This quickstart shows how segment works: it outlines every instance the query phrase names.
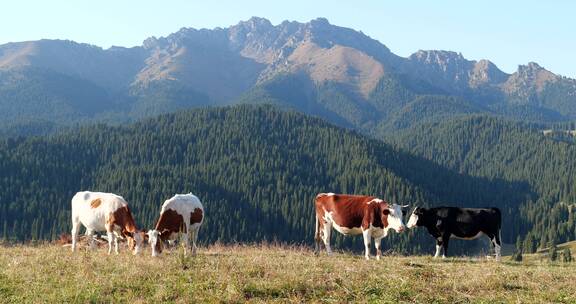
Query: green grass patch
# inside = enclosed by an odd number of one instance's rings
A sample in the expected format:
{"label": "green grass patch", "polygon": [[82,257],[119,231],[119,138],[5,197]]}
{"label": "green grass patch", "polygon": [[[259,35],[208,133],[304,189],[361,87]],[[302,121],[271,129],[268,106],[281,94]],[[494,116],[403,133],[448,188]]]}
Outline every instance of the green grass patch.
{"label": "green grass patch", "polygon": [[179,248],[166,252],[159,258],[151,258],[148,252],[141,256],[133,256],[124,249],[119,255],[107,255],[104,248],[91,252],[81,250],[73,255],[68,248],[49,245],[0,247],[0,302],[95,303],[106,302],[125,303],[242,303],[246,302],[307,303],[488,303],[545,302],[576,303],[576,264],[551,263],[535,260],[521,263],[488,261],[483,259],[455,258],[436,260],[426,256],[388,256],[379,261],[365,261],[363,256],[342,253],[329,257],[324,254],[317,256],[307,249],[272,246],[237,246],[229,247],[218,245],[200,249],[196,256],[184,256]]}

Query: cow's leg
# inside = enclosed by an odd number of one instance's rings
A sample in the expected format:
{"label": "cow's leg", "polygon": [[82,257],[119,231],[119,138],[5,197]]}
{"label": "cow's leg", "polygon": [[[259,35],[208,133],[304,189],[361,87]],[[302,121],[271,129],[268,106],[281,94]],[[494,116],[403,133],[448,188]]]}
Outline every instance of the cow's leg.
{"label": "cow's leg", "polygon": [[371,234],[371,230],[369,229],[367,229],[363,231],[363,236],[365,248],[365,256],[366,260],[369,260],[370,258],[370,252]]}
{"label": "cow's leg", "polygon": [[450,236],[451,235],[444,235],[442,239],[443,254],[442,256],[443,260],[448,254],[448,247]]}
{"label": "cow's leg", "polygon": [[332,223],[330,222],[324,222],[323,229],[323,239],[326,249],[328,255],[331,255],[332,253],[331,247],[330,244],[331,233],[332,227]]}
{"label": "cow's leg", "polygon": [[322,240],[322,230],[323,228],[322,223],[318,215],[316,215],[315,232],[315,237],[314,235],[315,243],[315,249],[314,251],[315,255],[318,255],[319,253]]}
{"label": "cow's leg", "polygon": [[94,238],[94,231],[88,228],[85,234],[88,239],[89,245],[89,249],[91,250],[95,250],[96,248],[96,246]]}
{"label": "cow's leg", "polygon": [[116,254],[119,254],[119,242],[118,237],[115,233],[114,235],[114,239],[115,251]]}
{"label": "cow's leg", "polygon": [[[109,231],[107,231],[108,247],[108,254],[110,255],[112,252],[112,245],[114,241],[115,243],[115,234],[113,232]],[[117,251],[116,253],[118,253]]]}
{"label": "cow's leg", "polygon": [[80,223],[79,219],[75,218],[76,219],[72,219],[72,228],[71,232],[72,242],[72,252],[75,252],[77,246],[78,236],[80,228]]}
{"label": "cow's leg", "polygon": [[184,233],[181,233],[181,241],[182,245],[184,248],[184,254],[186,255],[189,250],[189,236],[188,236],[190,229],[188,229],[188,231]]}
{"label": "cow's leg", "polygon": [[494,247],[496,257],[496,261],[500,261],[501,257],[501,232],[499,231],[494,234],[495,235],[490,235],[491,242]]}
{"label": "cow's leg", "polygon": [[438,258],[440,255],[442,249],[443,243],[443,238],[441,237],[437,237],[436,240],[436,251],[434,257],[434,258]]}
{"label": "cow's leg", "polygon": [[112,246],[113,242],[115,245],[115,250],[117,255],[118,253],[118,241],[115,233],[114,232],[114,225],[112,224],[106,224],[106,229],[108,244],[108,254],[110,255],[112,252]]}
{"label": "cow's leg", "polygon": [[378,237],[380,238],[375,238],[375,242],[376,252],[377,253],[376,258],[378,260],[380,260],[382,254],[381,249],[381,241],[383,237]]}
{"label": "cow's leg", "polygon": [[192,241],[192,255],[195,255],[197,250],[197,239],[200,227],[199,225],[198,227],[192,228],[192,237],[191,235]]}

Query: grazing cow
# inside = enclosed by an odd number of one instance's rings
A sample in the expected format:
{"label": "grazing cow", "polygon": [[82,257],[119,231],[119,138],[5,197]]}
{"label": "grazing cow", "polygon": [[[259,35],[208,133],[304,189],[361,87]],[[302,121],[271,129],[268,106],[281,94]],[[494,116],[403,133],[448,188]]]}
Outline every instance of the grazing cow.
{"label": "grazing cow", "polygon": [[500,261],[501,253],[501,211],[497,208],[490,208],[478,209],[468,208],[446,207],[426,208],[416,207],[408,221],[407,227],[412,228],[417,226],[426,227],[428,231],[436,240],[436,249],[435,258],[440,255],[440,251],[443,247],[443,253],[442,258],[446,257],[450,237],[468,240],[475,239],[484,234],[489,237],[495,249],[496,259]]}
{"label": "grazing cow", "polygon": [[72,199],[72,251],[74,252],[77,246],[79,229],[81,223],[86,229],[86,234],[90,240],[90,248],[94,250],[95,246],[93,236],[94,232],[107,231],[108,246],[108,254],[112,253],[112,244],[114,241],[116,254],[118,254],[118,236],[122,236],[127,238],[130,248],[134,254],[139,254],[143,239],[143,235],[138,230],[126,201],[120,196],[110,193],[106,193],[85,191],[76,193]]}
{"label": "grazing cow", "polygon": [[149,243],[152,249],[152,256],[158,256],[162,251],[162,243],[166,241],[174,238],[181,232],[182,241],[185,246],[185,250],[190,247],[189,240],[192,239],[192,255],[196,253],[197,247],[196,243],[199,230],[204,218],[204,209],[199,199],[195,195],[191,194],[177,194],[163,203],[159,218],[156,225],[155,229],[148,232]]}
{"label": "grazing cow", "polygon": [[330,239],[332,226],[343,235],[355,235],[362,234],[364,239],[365,251],[365,258],[369,260],[371,238],[374,237],[378,260],[381,256],[381,239],[387,236],[390,227],[399,233],[403,231],[405,227],[402,219],[402,206],[394,204],[392,205],[382,200],[372,196],[363,196],[328,193],[320,193],[315,198],[316,221],[315,242],[316,240],[315,252],[318,253],[320,248],[320,242],[323,241],[328,254],[331,255]]}

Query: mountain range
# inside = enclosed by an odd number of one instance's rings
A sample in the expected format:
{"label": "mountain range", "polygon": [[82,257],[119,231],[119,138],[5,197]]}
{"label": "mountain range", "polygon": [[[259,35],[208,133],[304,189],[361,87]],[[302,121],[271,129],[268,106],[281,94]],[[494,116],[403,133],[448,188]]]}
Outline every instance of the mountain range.
{"label": "mountain range", "polygon": [[391,131],[408,127],[416,123],[433,121],[462,114],[483,113],[527,121],[548,122],[564,121],[576,118],[576,80],[557,75],[534,63],[522,64],[514,74],[506,74],[489,60],[469,61],[458,53],[447,51],[419,51],[406,58],[395,55],[383,44],[358,31],[333,25],[321,17],[306,23],[285,21],[275,26],[266,19],[254,17],[227,28],[203,29],[184,28],[166,37],[146,39],[141,46],[129,48],[115,47],[104,49],[92,45],[60,40],[45,40],[10,43],[0,46],[0,127],[16,133],[32,133],[58,126],[97,121],[116,123],[192,107],[217,106],[241,103],[273,103],[323,117],[342,126],[355,128],[369,134],[384,135]]}

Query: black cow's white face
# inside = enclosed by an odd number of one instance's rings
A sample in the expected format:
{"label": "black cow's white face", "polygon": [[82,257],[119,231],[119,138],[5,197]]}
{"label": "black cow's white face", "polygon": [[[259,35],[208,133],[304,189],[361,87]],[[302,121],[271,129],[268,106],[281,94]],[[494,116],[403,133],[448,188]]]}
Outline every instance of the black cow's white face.
{"label": "black cow's white face", "polygon": [[410,217],[406,226],[410,229],[415,227],[418,226],[419,217],[423,214],[423,210],[419,207],[416,207]]}

